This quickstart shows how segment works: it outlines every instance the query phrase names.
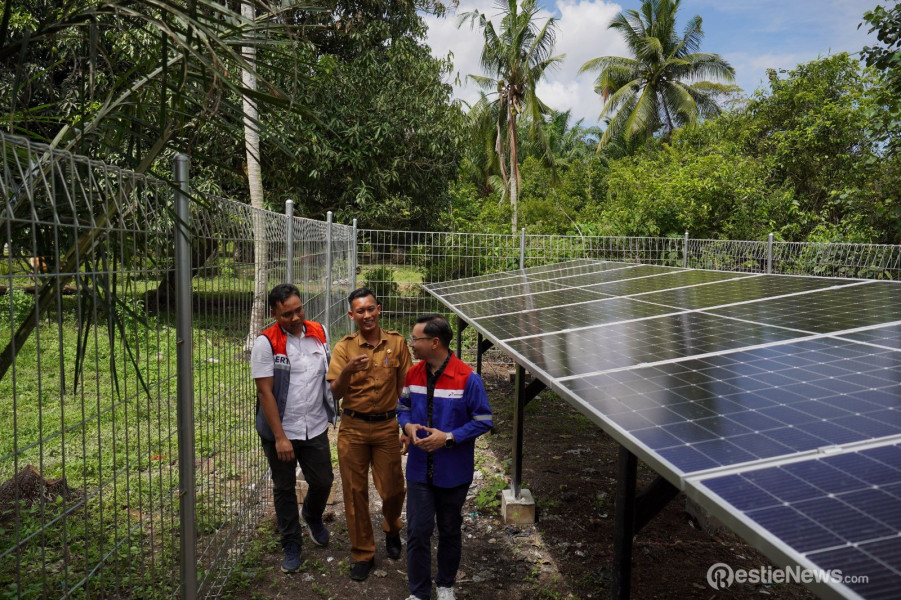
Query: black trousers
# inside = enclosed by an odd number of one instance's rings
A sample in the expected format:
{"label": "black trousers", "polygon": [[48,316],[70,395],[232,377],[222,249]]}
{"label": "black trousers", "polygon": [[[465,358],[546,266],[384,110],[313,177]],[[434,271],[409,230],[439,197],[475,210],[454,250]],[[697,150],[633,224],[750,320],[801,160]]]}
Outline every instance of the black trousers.
{"label": "black trousers", "polygon": [[261,439],[263,450],[267,457],[271,470],[273,485],[274,507],[277,519],[277,525],[283,547],[290,542],[302,545],[302,528],[300,523],[296,490],[296,464],[300,465],[304,478],[308,484],[308,490],[303,502],[303,516],[309,520],[316,521],[321,520],[328,498],[334,478],[327,430],[310,440],[291,440],[295,457],[294,461],[281,461],[277,455],[274,442]]}

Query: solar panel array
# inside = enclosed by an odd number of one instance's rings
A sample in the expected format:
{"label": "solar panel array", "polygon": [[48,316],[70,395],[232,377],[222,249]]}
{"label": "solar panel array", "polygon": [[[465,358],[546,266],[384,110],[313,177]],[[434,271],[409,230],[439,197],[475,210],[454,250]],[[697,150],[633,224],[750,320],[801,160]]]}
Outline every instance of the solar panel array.
{"label": "solar panel array", "polygon": [[636,455],[780,563],[825,570],[839,569],[847,576],[866,576],[867,582],[831,581],[813,586],[827,597],[897,598],[901,583],[901,282],[753,274],[582,260],[428,285],[429,292],[592,419]]}

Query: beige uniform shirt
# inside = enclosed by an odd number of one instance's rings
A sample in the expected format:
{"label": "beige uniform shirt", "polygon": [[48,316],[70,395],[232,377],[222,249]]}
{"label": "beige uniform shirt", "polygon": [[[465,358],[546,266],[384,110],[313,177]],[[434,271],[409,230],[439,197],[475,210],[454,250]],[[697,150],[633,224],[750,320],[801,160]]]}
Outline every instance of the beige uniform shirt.
{"label": "beige uniform shirt", "polygon": [[337,379],[349,360],[361,354],[369,356],[369,365],[366,370],[351,374],[349,384],[341,405],[342,409],[346,409],[361,413],[378,414],[395,410],[407,371],[412,366],[412,359],[405,339],[398,332],[382,330],[379,343],[374,347],[365,341],[360,332],[346,336],[339,341],[333,351],[327,375],[328,382]]}

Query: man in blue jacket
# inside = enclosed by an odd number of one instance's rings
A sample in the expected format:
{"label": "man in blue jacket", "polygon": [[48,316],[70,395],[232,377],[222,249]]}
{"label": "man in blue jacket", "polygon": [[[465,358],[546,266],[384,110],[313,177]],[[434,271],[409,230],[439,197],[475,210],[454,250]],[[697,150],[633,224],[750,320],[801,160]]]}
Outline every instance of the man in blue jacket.
{"label": "man in blue jacket", "polygon": [[407,464],[407,571],[411,594],[407,600],[428,600],[431,596],[431,538],[436,522],[438,528],[437,575],[435,579],[438,600],[454,600],[453,588],[462,552],[462,507],[473,479],[475,438],[492,429],[492,414],[481,378],[449,350],[453,334],[447,319],[435,313],[418,317],[410,339],[413,356],[421,360],[408,371],[402,396],[398,405],[398,422],[403,431],[405,445],[411,442]]}

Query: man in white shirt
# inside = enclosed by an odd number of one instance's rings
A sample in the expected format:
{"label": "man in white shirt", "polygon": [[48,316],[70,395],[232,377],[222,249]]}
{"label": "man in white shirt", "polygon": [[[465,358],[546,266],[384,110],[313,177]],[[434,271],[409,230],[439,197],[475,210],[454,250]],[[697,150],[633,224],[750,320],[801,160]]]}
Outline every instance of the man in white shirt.
{"label": "man in white shirt", "polygon": [[321,324],[304,320],[304,311],[299,291],[293,284],[280,284],[269,293],[270,314],[277,321],[262,332],[255,342],[251,355],[251,371],[256,385],[258,399],[255,424],[272,473],[275,512],[284,553],[282,572],[295,573],[301,566],[302,530],[299,520],[296,491],[296,465],[299,464],[309,488],[303,503],[302,516],[309,527],[313,543],[320,546],[328,545],[329,533],[321,521],[333,480],[333,474],[327,429],[329,423],[336,424],[336,407],[326,380],[329,358],[327,333]]}

